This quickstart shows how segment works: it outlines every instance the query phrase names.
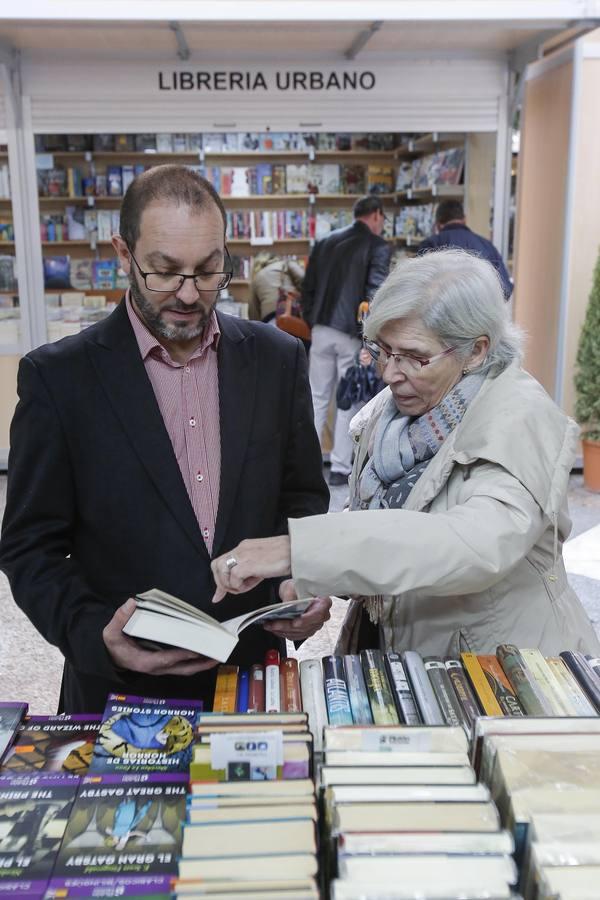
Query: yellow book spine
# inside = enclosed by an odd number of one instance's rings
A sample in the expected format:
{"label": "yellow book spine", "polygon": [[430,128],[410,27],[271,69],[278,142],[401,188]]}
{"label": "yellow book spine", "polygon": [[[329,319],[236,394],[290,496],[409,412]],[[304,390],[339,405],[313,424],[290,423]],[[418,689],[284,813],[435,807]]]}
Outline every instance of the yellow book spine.
{"label": "yellow book spine", "polygon": [[467,652],[463,652],[461,655],[462,662],[474,688],[485,714],[491,716],[503,716],[504,713],[496,699],[476,654]]}
{"label": "yellow book spine", "polygon": [[232,713],[236,711],[238,672],[238,666],[231,666],[221,665],[218,670],[213,705],[213,712],[228,713]]}

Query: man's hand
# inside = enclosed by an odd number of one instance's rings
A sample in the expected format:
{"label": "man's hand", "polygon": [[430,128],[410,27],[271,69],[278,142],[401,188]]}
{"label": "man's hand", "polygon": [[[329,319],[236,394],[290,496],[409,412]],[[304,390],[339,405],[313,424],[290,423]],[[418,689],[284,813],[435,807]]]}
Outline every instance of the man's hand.
{"label": "man's hand", "polygon": [[217,588],[213,597],[213,603],[220,602],[228,593],[237,594],[249,591],[266,578],[285,576],[291,574],[291,557],[290,540],[288,536],[244,540],[233,550],[214,560],[211,565]]}
{"label": "man's hand", "polygon": [[[329,598],[314,598],[303,614],[297,618],[289,619],[271,620],[263,625],[264,629],[282,638],[290,640],[303,640],[310,637],[317,632],[330,617],[330,611],[333,601]],[[297,594],[292,580],[286,580],[280,585],[279,594],[283,602],[298,599]]]}
{"label": "man's hand", "polygon": [[113,617],[103,630],[103,639],[111,658],[117,667],[155,676],[170,675],[190,676],[218,665],[217,661],[189,651],[180,649],[150,651],[142,648],[136,640],[121,631],[136,609],[135,601],[130,598],[115,613]]}

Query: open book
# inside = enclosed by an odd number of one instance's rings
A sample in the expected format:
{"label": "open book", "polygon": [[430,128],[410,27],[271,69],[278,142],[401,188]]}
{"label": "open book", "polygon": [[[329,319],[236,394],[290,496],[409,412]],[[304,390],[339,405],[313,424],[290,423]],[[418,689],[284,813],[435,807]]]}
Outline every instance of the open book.
{"label": "open book", "polygon": [[300,616],[311,603],[311,599],[280,602],[248,612],[232,619],[220,622],[200,610],[173,596],[155,588],[135,597],[137,608],[122,630],[131,637],[189,650],[223,662],[227,660],[238,641],[240,633],[248,626],[277,619],[291,619]]}

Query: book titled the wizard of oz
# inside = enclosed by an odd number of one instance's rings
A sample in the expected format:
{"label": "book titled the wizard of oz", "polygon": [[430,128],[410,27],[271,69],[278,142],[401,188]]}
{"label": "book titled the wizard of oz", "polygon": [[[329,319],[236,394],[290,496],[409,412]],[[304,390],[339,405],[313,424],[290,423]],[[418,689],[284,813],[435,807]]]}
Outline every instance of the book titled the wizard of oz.
{"label": "book titled the wizard of oz", "polygon": [[21,774],[38,771],[67,773],[74,775],[86,775],[90,764],[101,721],[101,716],[73,715],[58,715],[56,716],[35,716],[27,717],[20,727],[12,747],[8,751],[0,769],[1,774]]}
{"label": "book titled the wizard of oz", "polygon": [[109,694],[93,755],[90,773],[166,773],[187,772],[191,761],[194,729],[198,713],[202,708],[202,702],[187,700],[151,699],[127,695]]}
{"label": "book titled the wizard of oz", "polygon": [[80,780],[72,775],[36,774],[16,777],[3,776],[0,780],[0,896],[11,895],[15,896],[42,897],[53,869]]}
{"label": "book titled the wizard of oz", "polygon": [[84,776],[66,828],[50,884],[49,896],[56,897],[87,896],[160,895],[169,891],[170,881],[177,871],[177,859],[181,851],[183,828],[186,813],[187,775],[148,774],[144,775],[90,775]]}

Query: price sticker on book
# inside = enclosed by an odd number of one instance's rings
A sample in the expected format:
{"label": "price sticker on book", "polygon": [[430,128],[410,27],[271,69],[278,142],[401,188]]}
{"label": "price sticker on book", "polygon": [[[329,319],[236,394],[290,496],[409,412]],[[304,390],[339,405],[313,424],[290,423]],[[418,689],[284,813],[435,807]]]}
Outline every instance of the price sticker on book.
{"label": "price sticker on book", "polygon": [[277,778],[277,768],[284,764],[283,732],[274,730],[254,733],[242,732],[230,734],[218,733],[211,735],[211,767],[216,770],[225,770],[227,780],[272,780]]}
{"label": "price sticker on book", "polygon": [[395,729],[388,731],[377,729],[367,729],[363,732],[361,749],[365,751],[390,752],[418,752],[431,750],[431,734],[424,732],[412,733],[410,728],[400,731]]}

